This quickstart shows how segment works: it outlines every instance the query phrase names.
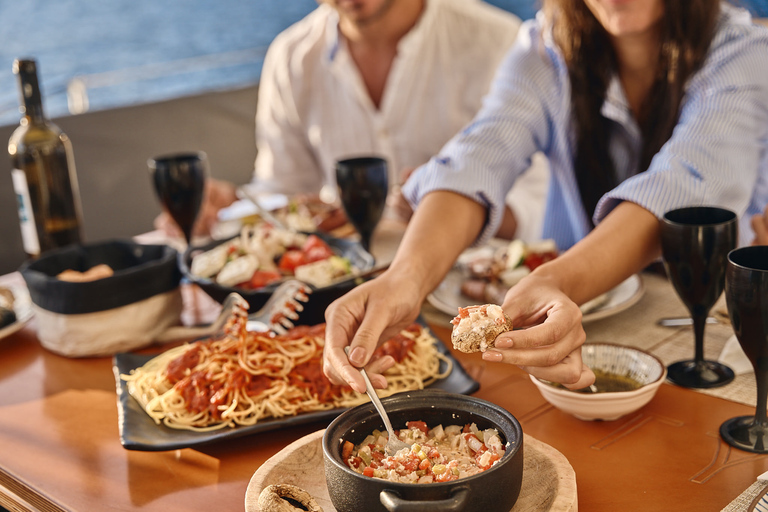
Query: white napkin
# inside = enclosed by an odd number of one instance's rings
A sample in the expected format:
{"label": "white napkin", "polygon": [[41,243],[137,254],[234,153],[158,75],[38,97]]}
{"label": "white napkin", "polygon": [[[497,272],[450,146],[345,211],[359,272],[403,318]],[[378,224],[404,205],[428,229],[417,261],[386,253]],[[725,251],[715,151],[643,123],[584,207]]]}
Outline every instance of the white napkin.
{"label": "white napkin", "polygon": [[218,220],[224,222],[234,220],[239,220],[245,217],[256,214],[257,210],[252,202],[244,200],[237,200],[230,205],[219,210],[218,215]]}
{"label": "white napkin", "polygon": [[733,335],[727,340],[718,360],[720,363],[724,364],[732,369],[736,375],[752,372],[753,368],[751,363],[742,349],[735,335]]}
{"label": "white napkin", "polygon": [[[221,209],[218,213],[218,219],[222,221],[237,220],[258,213],[256,206],[249,199],[239,199],[227,207]],[[283,194],[259,194],[258,197],[259,204],[264,210],[271,211],[287,206],[289,203],[289,197]]]}

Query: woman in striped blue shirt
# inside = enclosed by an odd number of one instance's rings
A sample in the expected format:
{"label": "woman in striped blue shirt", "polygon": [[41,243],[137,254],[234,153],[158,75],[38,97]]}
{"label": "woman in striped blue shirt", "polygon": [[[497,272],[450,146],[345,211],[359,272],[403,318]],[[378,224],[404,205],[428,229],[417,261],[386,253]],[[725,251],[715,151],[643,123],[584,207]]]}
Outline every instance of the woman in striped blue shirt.
{"label": "woman in striped blue shirt", "polygon": [[[548,156],[552,172],[543,236],[555,240],[564,254],[541,266],[509,291],[502,306],[516,327],[531,327],[502,334],[482,359],[518,365],[538,377],[562,383],[574,389],[589,385],[595,376],[582,364],[580,350],[585,338],[578,305],[609,290],[660,257],[659,218],[669,209],[693,205],[716,205],[732,209],[742,217],[742,243],[750,242],[749,217],[760,212],[768,200],[768,32],[752,23],[748,13],[716,0],[544,0],[544,10],[521,27],[516,44],[503,63],[477,117],[411,178],[403,192],[418,207],[389,271],[349,293],[328,308],[324,370],[331,380],[364,391],[363,381],[356,368],[368,363],[376,343],[416,317],[423,299],[442,279],[465,247],[488,240],[501,220],[504,194],[528,165],[531,155],[540,150]],[[380,372],[392,363],[385,358],[370,365],[378,387],[387,385]],[[351,344],[349,360],[342,349]]]}

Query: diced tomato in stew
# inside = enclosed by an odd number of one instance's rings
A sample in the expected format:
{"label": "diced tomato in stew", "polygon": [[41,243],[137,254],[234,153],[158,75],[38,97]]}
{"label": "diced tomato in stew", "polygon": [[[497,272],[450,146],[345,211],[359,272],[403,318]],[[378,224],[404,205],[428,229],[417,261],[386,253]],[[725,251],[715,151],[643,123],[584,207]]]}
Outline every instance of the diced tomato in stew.
{"label": "diced tomato in stew", "polygon": [[429,427],[428,429],[426,422],[422,421],[410,421],[406,423],[407,428],[412,429],[417,429],[425,433],[426,435],[429,431]]}

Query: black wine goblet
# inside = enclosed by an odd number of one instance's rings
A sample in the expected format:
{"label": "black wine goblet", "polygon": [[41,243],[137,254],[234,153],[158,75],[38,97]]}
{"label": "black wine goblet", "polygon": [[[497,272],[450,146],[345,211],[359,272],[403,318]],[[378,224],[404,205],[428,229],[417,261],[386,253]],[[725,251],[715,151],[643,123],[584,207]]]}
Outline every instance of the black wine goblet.
{"label": "black wine goblet", "polygon": [[678,209],[667,212],[661,221],[661,244],[664,263],[668,275],[678,295],[689,311],[693,321],[695,341],[695,359],[676,362],[668,366],[668,379],[679,386],[690,388],[711,388],[724,385],[733,380],[734,374],[730,368],[715,361],[704,360],[704,333],[706,320],[710,310],[722,293],[724,286],[727,255],[737,245],[737,215],[726,209],[702,206]]}
{"label": "black wine goblet", "polygon": [[729,419],[721,425],[720,432],[723,439],[730,445],[743,450],[758,453],[768,453],[768,418],[766,414],[766,403],[768,399],[768,246],[753,246],[740,248],[729,253],[725,284],[725,294],[728,313],[738,341],[754,368],[757,388],[756,412],[754,416],[742,416]]}
{"label": "black wine goblet", "polygon": [[203,152],[193,152],[165,155],[147,160],[157,198],[183,232],[188,246],[191,242],[193,227],[202,203],[206,178],[208,174],[208,164],[207,155]]}
{"label": "black wine goblet", "polygon": [[359,233],[363,247],[370,252],[371,239],[374,231],[384,212],[389,185],[387,162],[383,158],[375,157],[356,157],[337,161],[335,168],[338,189],[341,202],[348,218]]}

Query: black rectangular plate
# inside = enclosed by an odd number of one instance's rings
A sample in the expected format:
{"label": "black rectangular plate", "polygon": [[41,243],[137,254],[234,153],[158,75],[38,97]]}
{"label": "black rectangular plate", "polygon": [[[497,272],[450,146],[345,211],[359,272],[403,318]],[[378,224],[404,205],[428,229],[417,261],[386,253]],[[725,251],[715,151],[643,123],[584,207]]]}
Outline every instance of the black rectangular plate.
{"label": "black rectangular plate", "polygon": [[[264,419],[251,426],[228,427],[210,432],[199,432],[169,428],[155,423],[136,400],[128,393],[126,382],[120,378],[120,374],[127,374],[132,370],[143,365],[156,355],[128,353],[119,353],[113,357],[113,370],[117,385],[119,435],[122,446],[128,450],[149,451],[164,451],[192,447],[277,429],[287,428],[314,422],[330,421],[346,409],[342,408],[325,411],[305,413],[294,416]],[[453,362],[453,369],[447,378],[435,382],[425,388],[461,394],[471,394],[479,389],[479,383],[469,376],[461,365],[451,354],[444,344],[438,340],[437,349]],[[446,362],[441,362],[441,371],[445,370]],[[435,334],[430,331],[431,335],[436,338]]]}

